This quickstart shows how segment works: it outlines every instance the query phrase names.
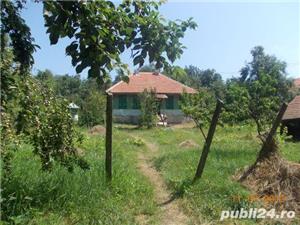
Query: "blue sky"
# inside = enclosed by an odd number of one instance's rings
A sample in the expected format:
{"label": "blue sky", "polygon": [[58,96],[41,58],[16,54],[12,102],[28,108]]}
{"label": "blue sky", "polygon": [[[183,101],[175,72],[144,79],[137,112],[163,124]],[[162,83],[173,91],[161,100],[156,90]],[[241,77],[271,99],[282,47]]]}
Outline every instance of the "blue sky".
{"label": "blue sky", "polygon": [[[180,59],[173,64],[182,66],[195,65],[202,69],[213,68],[222,75],[223,79],[238,76],[238,72],[247,61],[251,60],[250,51],[254,46],[261,45],[265,48],[266,53],[273,55],[287,63],[287,68],[288,76],[293,77],[300,77],[300,5],[299,1],[265,1],[261,2],[221,1],[214,2],[196,1],[169,1],[160,8],[161,13],[168,19],[186,19],[192,16],[198,25],[197,31],[188,31],[182,42],[187,47]],[[71,58],[65,55],[65,48],[69,41],[68,39],[60,40],[57,45],[50,46],[49,39],[45,29],[42,14],[42,3],[29,2],[26,9],[22,12],[22,16],[30,27],[36,42],[41,48],[34,55],[35,63],[33,69],[33,74],[40,70],[49,69],[56,74],[68,74],[73,75],[76,73],[71,64]],[[123,61],[129,64],[131,69],[134,69],[129,52],[122,55]],[[86,77],[86,71],[83,71],[82,77]]]}

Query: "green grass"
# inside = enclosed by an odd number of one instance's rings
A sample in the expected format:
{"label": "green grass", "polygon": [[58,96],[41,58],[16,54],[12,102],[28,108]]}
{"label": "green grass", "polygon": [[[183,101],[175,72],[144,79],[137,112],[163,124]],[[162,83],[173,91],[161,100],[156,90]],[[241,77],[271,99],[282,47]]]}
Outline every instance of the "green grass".
{"label": "green grass", "polygon": [[[176,196],[182,198],[183,206],[188,214],[194,217],[195,223],[199,224],[205,221],[220,224],[219,219],[222,210],[254,207],[258,205],[247,201],[250,192],[232,178],[237,170],[253,163],[260,148],[260,144],[257,139],[254,128],[250,126],[242,126],[240,127],[218,127],[206,164],[202,178],[194,185],[191,184],[203,145],[203,139],[199,130],[195,128],[174,129],[170,128],[157,128],[150,130],[131,130],[136,134],[158,145],[160,154],[154,161],[156,168],[161,171],[170,188]],[[300,163],[300,143],[283,142],[280,144],[281,154],[286,158]],[[199,148],[184,149],[179,147],[179,144],[186,140],[192,140],[199,144]],[[239,224],[254,224],[257,222],[249,220],[244,222],[239,221]],[[237,196],[241,196],[242,201],[239,202],[233,199]]]}
{"label": "green grass", "polygon": [[104,165],[104,141],[103,137],[99,136],[86,137],[85,142],[79,147],[84,150],[86,159],[90,165],[90,170],[86,171],[76,168],[73,173],[69,173],[66,169],[56,165],[51,173],[41,171],[41,166],[37,157],[33,156],[31,147],[27,145],[23,145],[13,159],[11,182],[5,186],[3,195],[6,199],[2,207],[2,218],[6,217],[6,221],[12,224],[94,224],[126,224],[130,225],[135,224],[135,216],[141,214],[155,215],[156,207],[153,200],[153,190],[146,178],[139,173],[136,168],[136,151],[144,151],[143,146],[139,146],[134,141],[130,141],[126,134],[115,130],[113,146],[114,151],[113,158],[113,182],[109,185],[105,182]]}
{"label": "green grass", "polygon": [[[160,170],[171,192],[183,201],[180,201],[185,212],[194,219],[195,224],[202,224],[206,222],[213,224],[222,224],[219,220],[221,210],[255,207],[245,200],[250,192],[232,178],[236,171],[254,162],[260,147],[254,128],[250,126],[230,127],[218,127],[206,164],[203,176],[196,184],[191,184],[203,145],[203,139],[198,129],[192,128],[172,128],[134,129],[129,126],[116,126],[113,133],[113,180],[110,185],[105,182],[104,163],[104,139],[100,136],[86,136],[84,143],[79,146],[85,153],[84,157],[90,164],[90,170],[84,171],[78,168],[72,173],[57,165],[51,173],[41,171],[41,165],[38,158],[32,154],[31,146],[23,144],[13,158],[11,182],[5,186],[1,196],[5,198],[2,204],[2,212],[3,224],[34,224],[38,225],[101,224],[136,224],[135,217],[141,214],[149,215],[151,225],[158,223],[157,218],[158,209],[155,203],[153,189],[148,180],[137,170],[137,152],[147,150],[141,139],[134,139],[129,135],[135,135],[157,145],[160,153],[153,160],[154,165]],[[280,142],[280,151],[284,158],[300,163],[300,143],[286,142]],[[199,144],[199,148],[184,149],[179,147],[180,143],[190,139]],[[256,224],[254,220],[238,221],[238,224]],[[236,196],[241,196],[243,201],[239,202],[232,200]],[[223,224],[234,224],[230,220]]]}

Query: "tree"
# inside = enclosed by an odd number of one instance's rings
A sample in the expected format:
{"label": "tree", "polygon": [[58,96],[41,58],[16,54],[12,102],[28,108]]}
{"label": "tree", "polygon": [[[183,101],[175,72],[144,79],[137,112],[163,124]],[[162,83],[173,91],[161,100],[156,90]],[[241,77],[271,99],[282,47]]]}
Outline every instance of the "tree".
{"label": "tree", "polygon": [[[33,44],[34,40],[31,35],[29,27],[25,23],[25,22],[20,16],[20,11],[22,10],[24,2],[19,0],[15,1],[15,3],[11,1],[1,1],[1,50],[3,50],[5,46],[4,43],[5,43],[4,38],[8,35],[10,39],[9,44],[12,50],[14,57],[14,61],[20,63],[21,76],[30,66],[32,66],[34,62],[32,54],[39,46]],[[3,58],[0,59],[3,60]]]}
{"label": "tree", "polygon": [[215,103],[216,101],[213,95],[208,91],[203,89],[198,91],[199,92],[195,94],[191,94],[183,93],[182,98],[180,102],[180,107],[184,114],[189,117],[195,122],[196,126],[200,129],[204,139],[206,139],[206,135],[204,134],[203,127],[209,123],[211,119],[211,116],[214,110]]}
{"label": "tree", "polygon": [[34,77],[38,80],[44,85],[47,85],[45,86],[54,90],[56,89],[56,83],[53,73],[49,70],[47,69],[44,71],[39,70],[36,76]]}
{"label": "tree", "polygon": [[[228,83],[228,86],[226,96],[227,110],[226,114],[230,119],[230,114],[232,121],[237,121],[249,119],[253,120],[255,122],[258,135],[263,144],[265,141],[266,135],[270,129],[273,121],[277,114],[280,107],[281,103],[287,101],[289,97],[288,91],[290,86],[290,82],[286,77],[286,64],[275,57],[265,54],[264,50],[261,46],[257,46],[251,51],[252,57],[252,61],[246,64],[241,70],[241,75],[238,79],[234,79]],[[263,148],[259,155],[262,156],[267,157],[272,153],[277,151],[277,147],[276,140],[273,138],[268,148]]]}
{"label": "tree", "polygon": [[141,111],[141,118],[140,123],[142,126],[146,126],[148,128],[155,126],[157,117],[158,107],[158,103],[156,97],[156,91],[152,89],[149,92],[146,88],[139,96],[139,99]]}
{"label": "tree", "polygon": [[88,73],[90,77],[100,77],[102,79],[108,78],[108,72],[117,67],[123,70],[127,70],[127,66],[121,62],[120,55],[127,49],[131,51],[134,65],[142,66],[147,57],[150,63],[154,62],[157,69],[168,65],[167,59],[173,62],[183,53],[183,46],[179,40],[184,37],[184,32],[189,28],[196,29],[196,24],[190,19],[181,22],[167,21],[160,16],[158,9],[162,2],[150,1],[125,1],[117,5],[109,1],[73,1],[69,2],[57,1],[44,1],[44,17],[51,44],[56,44],[60,38],[68,37],[73,40],[70,45],[66,48],[66,54],[72,56],[72,65],[76,67],[77,73],[81,73],[84,69],[89,68]]}
{"label": "tree", "polygon": [[105,100],[104,89],[106,89],[105,84],[100,84],[97,79],[91,78],[83,80],[77,75],[73,76],[67,75],[59,76],[61,75],[53,75],[51,71],[46,70],[44,71],[39,71],[35,78],[40,81],[41,86],[53,90],[53,95],[57,98],[63,98],[69,101],[68,103],[72,102],[80,106],[79,113],[79,125],[89,127],[98,124],[104,124],[105,104]]}
{"label": "tree", "polygon": [[105,119],[105,115],[106,97],[99,87],[99,86],[96,80],[91,78],[86,80],[82,81],[80,88],[80,93],[79,97],[80,97],[78,104],[80,105],[79,114],[79,125],[86,126],[90,127],[99,124],[103,124]]}
{"label": "tree", "polygon": [[[44,1],[44,17],[51,44],[56,44],[60,38],[69,37],[72,41],[66,48],[66,54],[71,56],[72,60],[72,64],[76,69],[77,73],[81,73],[84,69],[89,68],[88,73],[90,77],[97,77],[101,80],[105,81],[108,77],[108,72],[117,67],[128,72],[127,65],[121,62],[120,55],[127,49],[131,51],[134,64],[142,66],[147,57],[150,63],[155,63],[156,68],[161,68],[168,65],[168,60],[174,62],[183,52],[184,46],[180,43],[180,39],[184,37],[184,33],[188,28],[195,29],[197,25],[191,18],[186,21],[177,22],[164,20],[158,10],[163,1],[125,1],[120,4],[115,4],[110,1]],[[12,41],[13,50],[16,61],[21,63],[21,67],[27,69],[34,63],[32,55],[38,46],[33,44],[34,39],[31,36],[30,30],[19,14],[26,1],[15,1],[17,2],[2,1],[1,22],[1,39],[3,34],[9,34]]]}
{"label": "tree", "polygon": [[202,87],[203,87],[207,88],[213,91],[216,97],[220,98],[224,98],[225,86],[222,79],[221,75],[214,70],[215,69],[210,69],[202,70],[197,67],[191,65],[187,67],[185,67],[185,70],[189,80],[189,84],[194,87],[198,89]]}
{"label": "tree", "polygon": [[140,68],[139,68],[137,72],[155,72],[158,70],[156,69],[154,64],[147,64],[149,65],[145,65]]}
{"label": "tree", "polygon": [[225,104],[224,106],[225,110],[222,115],[223,122],[231,124],[234,124],[244,122],[250,120],[249,110],[248,109],[249,99],[250,97],[247,89],[246,86],[241,84],[238,80],[234,79],[231,79],[227,81],[226,85]]}
{"label": "tree", "polygon": [[189,85],[190,83],[189,77],[187,75],[186,71],[182,68],[179,66],[172,66],[168,68],[163,72],[163,73],[170,77],[171,78],[180,82],[184,84]]}
{"label": "tree", "polygon": [[280,103],[288,100],[289,96],[289,90],[291,86],[290,81],[286,77],[286,63],[279,60],[276,57],[265,54],[263,47],[257,46],[251,51],[252,61],[241,69],[241,75],[240,79],[241,85],[247,89],[249,98],[248,103],[248,109],[250,117],[255,121],[257,127],[257,131],[260,136],[269,128],[279,109]]}
{"label": "tree", "polygon": [[24,72],[14,61],[12,48],[8,46],[8,42],[5,43],[4,48],[1,52],[1,58],[4,60],[0,62],[1,76],[1,82],[3,85],[1,88],[1,155],[3,158],[4,180],[9,182],[10,160],[19,147],[14,144],[17,142],[23,141],[22,137],[26,134],[26,140],[34,146],[34,153],[40,157],[43,169],[50,169],[53,161],[57,161],[71,170],[73,167],[73,163],[77,163],[86,168],[87,164],[76,155],[74,144],[77,136],[65,100],[59,98],[55,98],[50,88],[42,84],[36,79],[28,74],[19,75]]}
{"label": "tree", "polygon": [[19,93],[17,92],[20,81],[19,72],[18,68],[13,67],[13,54],[12,49],[8,47],[8,37],[4,36],[1,45],[1,59],[0,63],[1,79],[1,104],[0,108],[1,118],[0,128],[1,134],[0,149],[1,159],[3,163],[2,166],[3,171],[2,172],[4,179],[9,178],[10,168],[10,161],[13,155],[16,140],[15,136],[14,121],[16,120],[19,110],[18,106],[20,103],[19,97]]}
{"label": "tree", "polygon": [[56,95],[61,96],[66,98],[70,101],[74,101],[76,103],[78,100],[78,95],[80,94],[79,90],[80,91],[81,80],[79,75],[71,76],[67,74],[65,75],[56,75],[55,78],[56,82],[56,86],[55,91]]}

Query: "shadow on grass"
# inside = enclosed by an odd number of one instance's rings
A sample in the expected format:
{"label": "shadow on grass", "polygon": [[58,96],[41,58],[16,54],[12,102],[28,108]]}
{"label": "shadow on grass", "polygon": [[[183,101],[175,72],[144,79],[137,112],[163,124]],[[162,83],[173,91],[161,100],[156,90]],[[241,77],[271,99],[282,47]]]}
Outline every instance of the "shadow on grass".
{"label": "shadow on grass", "polygon": [[168,200],[164,202],[159,204],[159,206],[162,206],[170,204],[172,202],[177,199],[182,198],[185,193],[186,193],[187,189],[188,189],[193,185],[193,181],[190,179],[184,179],[180,184],[175,187],[175,191],[173,192]]}

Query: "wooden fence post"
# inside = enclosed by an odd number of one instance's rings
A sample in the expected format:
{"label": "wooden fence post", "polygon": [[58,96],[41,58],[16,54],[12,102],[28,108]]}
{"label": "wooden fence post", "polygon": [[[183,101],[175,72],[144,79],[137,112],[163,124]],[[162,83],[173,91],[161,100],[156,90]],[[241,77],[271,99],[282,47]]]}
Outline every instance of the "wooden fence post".
{"label": "wooden fence post", "polygon": [[272,140],[274,135],[275,135],[277,129],[281,122],[283,116],[286,110],[288,105],[285,103],[283,103],[274,121],[271,129],[261,149],[260,154],[266,153],[265,152],[267,147],[268,147]]}
{"label": "wooden fence post", "polygon": [[210,148],[214,134],[220,114],[222,109],[223,103],[222,101],[218,99],[217,102],[216,108],[213,115],[210,127],[208,133],[205,143],[198,166],[196,172],[194,179],[194,183],[197,179],[200,179],[202,175],[203,171],[206,161]]}
{"label": "wooden fence post", "polygon": [[246,172],[244,172],[242,176],[239,179],[240,182],[244,181],[253,171],[255,168],[258,162],[264,158],[270,152],[266,152],[268,151],[268,147],[273,140],[273,136],[275,135],[277,129],[281,122],[283,116],[287,108],[287,104],[285,103],[283,103],[274,121],[271,129],[266,139],[263,143],[262,147],[254,164],[249,167]]}
{"label": "wooden fence post", "polygon": [[106,176],[109,182],[112,178],[112,94],[107,93],[106,113],[106,140],[105,145],[106,149],[105,164]]}

